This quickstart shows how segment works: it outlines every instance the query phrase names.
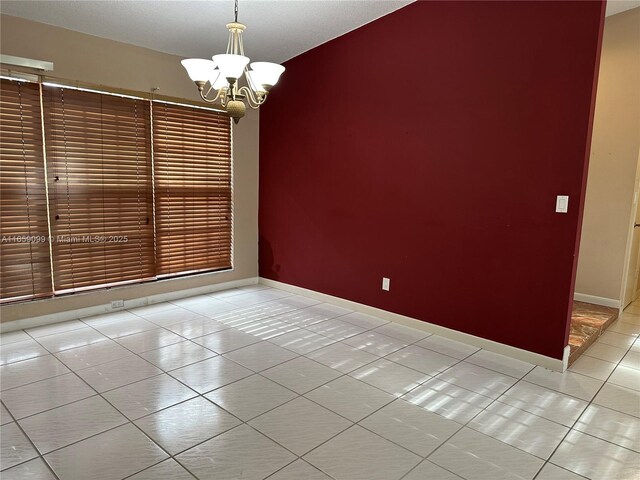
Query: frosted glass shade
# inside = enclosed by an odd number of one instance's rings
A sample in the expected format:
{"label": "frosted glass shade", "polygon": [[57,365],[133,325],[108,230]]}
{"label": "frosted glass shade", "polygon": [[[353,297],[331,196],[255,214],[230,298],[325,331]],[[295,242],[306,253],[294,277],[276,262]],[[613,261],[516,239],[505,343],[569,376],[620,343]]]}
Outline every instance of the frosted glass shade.
{"label": "frosted glass shade", "polygon": [[250,87],[253,91],[258,92],[266,92],[263,80],[259,73],[252,71],[247,71],[247,80]]}
{"label": "frosted glass shade", "polygon": [[209,79],[209,81],[214,90],[218,90],[228,85],[226,78],[222,75],[221,75],[219,69],[215,69]]}
{"label": "frosted glass shade", "polygon": [[181,61],[182,64],[192,81],[196,82],[200,81],[205,82],[210,78],[215,67],[215,63],[210,60],[192,58],[194,59],[185,59]]}
{"label": "frosted glass shade", "polygon": [[281,74],[286,70],[282,65],[268,62],[254,62],[251,64],[252,76],[252,81],[254,80],[263,85],[274,86],[278,81]]}
{"label": "frosted glass shade", "polygon": [[241,76],[246,65],[249,63],[250,59],[244,56],[232,54],[220,54],[212,56],[213,60],[220,70],[222,77],[237,79]]}

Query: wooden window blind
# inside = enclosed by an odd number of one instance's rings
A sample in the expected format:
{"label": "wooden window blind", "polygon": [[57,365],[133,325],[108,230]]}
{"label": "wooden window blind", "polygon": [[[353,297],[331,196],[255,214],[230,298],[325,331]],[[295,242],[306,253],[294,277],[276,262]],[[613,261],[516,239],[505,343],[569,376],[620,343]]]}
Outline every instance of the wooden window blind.
{"label": "wooden window blind", "polygon": [[0,83],[0,231],[2,238],[0,245],[0,301],[30,298],[50,294],[52,290],[46,195],[45,174],[43,151],[40,96],[39,85],[2,79]]}
{"label": "wooden window blind", "polygon": [[150,136],[150,105],[148,101],[45,85],[43,89],[45,135],[49,181],[49,197],[51,220],[54,281],[56,293],[149,279],[155,277],[153,215],[152,170]]}
{"label": "wooden window blind", "polygon": [[159,102],[153,102],[153,141],[155,185],[156,243],[156,266],[158,275],[170,275],[195,271],[231,268],[232,212],[231,130],[229,117],[223,113],[205,109],[192,108]]}

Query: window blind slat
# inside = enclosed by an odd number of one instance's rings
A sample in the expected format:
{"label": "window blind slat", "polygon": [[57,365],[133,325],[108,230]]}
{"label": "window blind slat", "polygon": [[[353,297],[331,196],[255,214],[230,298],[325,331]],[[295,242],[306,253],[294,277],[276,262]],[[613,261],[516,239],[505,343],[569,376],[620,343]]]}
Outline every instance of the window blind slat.
{"label": "window blind slat", "polygon": [[146,101],[56,87],[44,87],[46,147],[50,178],[49,183],[52,234],[56,239],[53,245],[54,281],[56,291],[71,291],[132,281],[139,281],[155,277],[150,129],[150,106]]}
{"label": "window blind slat", "polygon": [[[0,85],[0,232],[2,238],[0,245],[0,301],[32,298],[52,294],[51,269],[49,252],[44,157],[43,152],[40,96],[39,85],[2,79]],[[31,241],[22,244],[18,237],[31,237]]]}
{"label": "window blind slat", "polygon": [[197,109],[158,102],[153,102],[153,140],[155,181],[156,231],[157,236],[156,249],[157,273],[164,276],[192,271],[224,269],[231,267],[231,222],[232,216],[231,179],[231,134],[230,119],[223,113],[202,109]]}

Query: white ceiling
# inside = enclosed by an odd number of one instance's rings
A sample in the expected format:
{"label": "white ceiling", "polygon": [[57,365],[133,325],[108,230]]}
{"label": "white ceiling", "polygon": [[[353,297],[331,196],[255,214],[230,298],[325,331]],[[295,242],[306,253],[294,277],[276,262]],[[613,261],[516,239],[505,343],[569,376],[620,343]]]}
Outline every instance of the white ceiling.
{"label": "white ceiling", "polygon": [[[158,51],[189,57],[207,58],[226,49],[228,33],[224,25],[233,20],[234,0],[185,1],[113,0],[75,1],[62,0],[46,1],[24,1],[0,0],[0,12],[97,36],[149,48]],[[248,26],[244,36],[245,50],[252,60],[270,61],[279,63],[409,4],[414,0],[297,0],[239,0],[239,21]]]}
{"label": "white ceiling", "polygon": [[[168,0],[60,0],[30,1],[0,0],[0,12],[105,38],[111,39],[181,56],[207,58],[226,49],[227,31],[223,25],[233,20],[233,0],[184,1]],[[248,26],[245,36],[245,50],[252,60],[272,61],[279,63],[409,4],[412,0],[239,0],[239,21]],[[640,0],[608,0],[607,16],[640,6]]]}

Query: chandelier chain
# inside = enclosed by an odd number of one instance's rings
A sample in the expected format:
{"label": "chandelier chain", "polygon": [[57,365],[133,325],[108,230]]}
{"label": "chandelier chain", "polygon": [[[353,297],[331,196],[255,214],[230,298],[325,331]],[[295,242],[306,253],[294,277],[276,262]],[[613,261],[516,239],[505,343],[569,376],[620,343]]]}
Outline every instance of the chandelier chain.
{"label": "chandelier chain", "polygon": [[238,0],[235,0],[234,15],[235,13],[235,21],[237,24],[238,20]]}

